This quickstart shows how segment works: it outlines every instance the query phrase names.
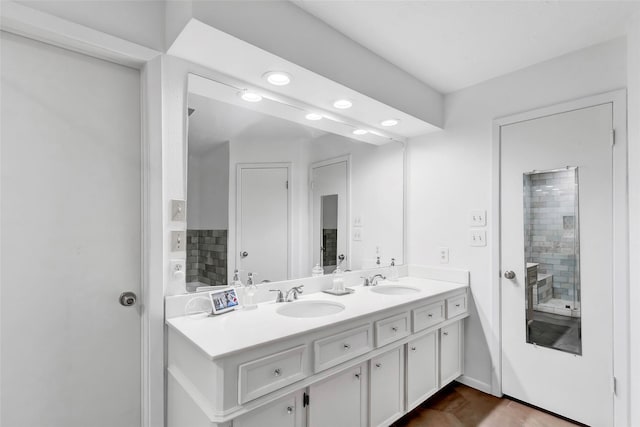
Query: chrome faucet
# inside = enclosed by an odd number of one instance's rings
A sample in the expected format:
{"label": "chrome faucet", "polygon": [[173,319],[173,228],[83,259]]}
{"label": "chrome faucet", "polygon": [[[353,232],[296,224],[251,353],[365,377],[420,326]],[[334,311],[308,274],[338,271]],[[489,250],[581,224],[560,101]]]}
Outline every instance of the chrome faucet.
{"label": "chrome faucet", "polygon": [[302,287],[303,289],[304,285],[298,285],[300,286],[295,286],[288,290],[286,294],[286,302],[291,302],[298,299],[298,294],[302,294],[303,292]]}
{"label": "chrome faucet", "polygon": [[281,290],[277,289],[270,289],[271,292],[277,292],[276,301],[274,302],[278,303],[287,302],[291,302],[298,299],[298,294],[302,294],[304,285],[298,285],[300,286],[295,286],[290,289],[286,293],[286,298]]}
{"label": "chrome faucet", "polygon": [[378,273],[370,277],[362,277],[364,280],[363,286],[374,286],[378,285],[378,280],[380,279],[384,280],[387,278],[381,274]]}

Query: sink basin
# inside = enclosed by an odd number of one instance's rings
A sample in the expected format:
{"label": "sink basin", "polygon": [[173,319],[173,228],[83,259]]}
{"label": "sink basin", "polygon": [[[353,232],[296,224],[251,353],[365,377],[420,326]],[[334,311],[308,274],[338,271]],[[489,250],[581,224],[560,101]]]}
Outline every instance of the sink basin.
{"label": "sink basin", "polygon": [[326,316],[338,313],[345,309],[344,305],[336,302],[311,300],[307,301],[303,301],[287,303],[279,307],[276,311],[278,313],[285,316],[299,318],[306,318]]}
{"label": "sink basin", "polygon": [[415,293],[420,292],[420,289],[414,287],[399,285],[378,285],[380,286],[370,287],[371,291],[377,293],[387,295],[402,295]]}

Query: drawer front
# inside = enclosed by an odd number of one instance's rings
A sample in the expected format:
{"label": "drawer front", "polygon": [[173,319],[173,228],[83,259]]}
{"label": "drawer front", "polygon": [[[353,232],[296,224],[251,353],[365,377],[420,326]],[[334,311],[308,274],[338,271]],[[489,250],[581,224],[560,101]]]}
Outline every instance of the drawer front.
{"label": "drawer front", "polygon": [[402,313],[402,314],[394,316],[375,322],[376,347],[380,347],[410,335],[409,320],[409,313]]}
{"label": "drawer front", "polygon": [[417,332],[419,331],[435,325],[445,320],[445,301],[440,301],[435,303],[413,310],[413,332]]}
{"label": "drawer front", "polygon": [[304,371],[304,363],[306,356],[306,346],[302,345],[297,347],[256,360],[239,365],[239,403],[242,404],[300,380],[305,377]]}
{"label": "drawer front", "polygon": [[371,330],[370,325],[365,325],[322,339],[315,341],[314,346],[314,371],[318,372],[336,365],[350,359],[366,353],[373,349]]}
{"label": "drawer front", "polygon": [[459,315],[467,312],[467,298],[466,294],[450,297],[446,300],[447,312],[447,319],[449,319]]}

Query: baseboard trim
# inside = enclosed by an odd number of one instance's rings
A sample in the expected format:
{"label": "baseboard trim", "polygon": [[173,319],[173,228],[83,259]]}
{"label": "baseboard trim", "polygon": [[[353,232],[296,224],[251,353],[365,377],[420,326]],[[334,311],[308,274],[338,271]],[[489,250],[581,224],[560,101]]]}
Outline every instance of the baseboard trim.
{"label": "baseboard trim", "polygon": [[488,394],[492,394],[492,389],[491,384],[486,383],[464,375],[455,380],[460,383],[483,392]]}

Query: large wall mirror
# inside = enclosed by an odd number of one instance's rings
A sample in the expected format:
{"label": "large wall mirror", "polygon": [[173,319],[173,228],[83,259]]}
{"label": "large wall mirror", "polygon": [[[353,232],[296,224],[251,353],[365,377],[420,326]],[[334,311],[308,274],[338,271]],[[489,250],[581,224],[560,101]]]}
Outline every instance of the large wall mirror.
{"label": "large wall mirror", "polygon": [[374,145],[323,131],[243,106],[239,103],[194,91],[190,85],[188,103],[187,225],[187,291],[193,291],[197,286],[228,285],[236,268],[245,282],[248,273],[252,273],[258,282],[286,280],[311,276],[313,269],[329,275],[339,264],[344,271],[388,265],[393,257],[399,265],[403,261],[403,225],[404,149],[401,143],[393,141],[383,145]]}

